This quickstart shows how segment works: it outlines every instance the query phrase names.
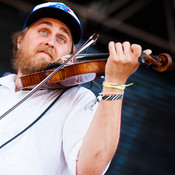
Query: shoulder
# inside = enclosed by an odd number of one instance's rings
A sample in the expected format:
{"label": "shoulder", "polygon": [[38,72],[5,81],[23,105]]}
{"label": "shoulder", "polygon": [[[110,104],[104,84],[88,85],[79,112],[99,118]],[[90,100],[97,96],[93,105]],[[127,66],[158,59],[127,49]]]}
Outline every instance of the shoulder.
{"label": "shoulder", "polygon": [[14,79],[15,79],[17,75],[15,74],[5,73],[7,74],[2,74],[4,75],[0,77],[0,80],[3,81],[9,80],[10,81],[14,81]]}
{"label": "shoulder", "polygon": [[0,77],[0,85],[5,86],[11,89],[15,89],[15,82],[16,74],[10,74],[6,75],[2,76],[4,77]]}

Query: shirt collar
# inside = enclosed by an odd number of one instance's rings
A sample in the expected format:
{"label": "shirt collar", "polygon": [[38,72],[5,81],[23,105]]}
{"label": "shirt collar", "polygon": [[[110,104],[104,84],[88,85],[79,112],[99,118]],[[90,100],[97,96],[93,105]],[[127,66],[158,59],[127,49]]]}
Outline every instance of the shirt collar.
{"label": "shirt collar", "polygon": [[10,90],[15,91],[16,90],[15,81],[15,80],[17,76],[16,74],[8,74],[10,75],[6,75],[0,78],[0,85],[8,87]]}

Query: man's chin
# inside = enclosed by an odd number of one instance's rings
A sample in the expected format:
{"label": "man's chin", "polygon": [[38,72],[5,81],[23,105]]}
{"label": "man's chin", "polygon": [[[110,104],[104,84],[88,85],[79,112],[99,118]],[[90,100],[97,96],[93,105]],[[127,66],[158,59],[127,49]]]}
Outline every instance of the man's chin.
{"label": "man's chin", "polygon": [[42,71],[46,69],[47,69],[48,65],[53,62],[54,62],[51,57],[51,56],[47,55],[49,54],[43,53],[38,53],[34,55],[33,55],[29,57],[30,56],[26,57],[25,55],[19,55],[19,57],[17,58],[15,63],[18,70],[20,69],[22,74],[24,75],[29,74],[30,74]]}
{"label": "man's chin", "polygon": [[37,54],[38,58],[36,59],[43,60],[44,60],[48,62],[48,65],[49,63],[54,61],[53,57],[47,53],[43,52],[38,52]]}
{"label": "man's chin", "polygon": [[29,66],[21,67],[21,72],[23,75],[32,74],[44,71],[46,68],[47,70],[48,64],[49,63],[45,63],[41,64],[42,63],[38,64],[37,64]]}

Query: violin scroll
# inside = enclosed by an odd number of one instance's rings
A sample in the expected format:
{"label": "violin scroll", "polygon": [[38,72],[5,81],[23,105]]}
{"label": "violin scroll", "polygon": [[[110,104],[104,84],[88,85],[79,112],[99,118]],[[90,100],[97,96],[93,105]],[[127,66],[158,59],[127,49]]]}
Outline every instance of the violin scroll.
{"label": "violin scroll", "polygon": [[145,59],[144,60],[143,62],[143,60],[140,62],[148,67],[150,67],[159,72],[163,72],[170,69],[172,66],[172,59],[170,55],[166,53],[162,53],[157,56],[153,55],[148,55],[144,54],[140,56]]}

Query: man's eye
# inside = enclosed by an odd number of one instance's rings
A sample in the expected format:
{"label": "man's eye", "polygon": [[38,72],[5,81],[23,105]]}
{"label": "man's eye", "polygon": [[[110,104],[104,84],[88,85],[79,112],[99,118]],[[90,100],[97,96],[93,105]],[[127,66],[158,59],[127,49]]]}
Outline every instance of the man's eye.
{"label": "man's eye", "polygon": [[47,35],[47,31],[43,30],[40,30],[40,33],[44,35]]}
{"label": "man's eye", "polygon": [[67,41],[62,37],[58,37],[57,40],[65,43]]}

